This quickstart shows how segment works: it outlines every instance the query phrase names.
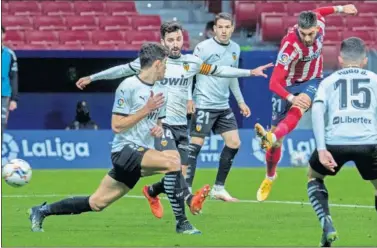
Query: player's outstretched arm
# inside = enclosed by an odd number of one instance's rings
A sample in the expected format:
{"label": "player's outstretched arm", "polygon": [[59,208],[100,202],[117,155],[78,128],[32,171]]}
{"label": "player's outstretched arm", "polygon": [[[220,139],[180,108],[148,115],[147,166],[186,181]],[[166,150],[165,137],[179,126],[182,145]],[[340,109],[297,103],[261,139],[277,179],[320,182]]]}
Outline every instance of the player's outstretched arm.
{"label": "player's outstretched arm", "polygon": [[119,133],[124,131],[132,127],[138,123],[140,121],[147,116],[153,111],[163,106],[165,102],[165,98],[162,93],[160,93],[156,95],[155,96],[152,90],[151,94],[145,106],[134,114],[130,115],[118,113],[113,113],[112,118],[112,124],[111,122],[112,129],[115,133]]}
{"label": "player's outstretched arm", "polygon": [[249,76],[262,76],[266,78],[267,78],[267,76],[264,72],[264,70],[269,69],[267,68],[273,67],[273,64],[271,63],[261,66],[251,70],[247,69],[241,69],[228,66],[217,66],[204,63],[202,64],[201,64],[199,73],[201,74],[214,76],[226,78],[251,77]]}
{"label": "player's outstretched arm", "polygon": [[338,13],[342,13],[350,15],[356,15],[357,13],[357,9],[353,4],[349,4],[347,5],[331,6],[327,7],[323,7],[313,10],[322,16],[324,17],[331,14]]}
{"label": "player's outstretched arm", "polygon": [[94,81],[101,80],[109,80],[116,79],[133,75],[137,74],[139,71],[138,60],[133,61],[133,62],[113,67],[108,69],[89,76],[81,78],[76,82],[76,86],[80,89],[82,90],[89,84]]}

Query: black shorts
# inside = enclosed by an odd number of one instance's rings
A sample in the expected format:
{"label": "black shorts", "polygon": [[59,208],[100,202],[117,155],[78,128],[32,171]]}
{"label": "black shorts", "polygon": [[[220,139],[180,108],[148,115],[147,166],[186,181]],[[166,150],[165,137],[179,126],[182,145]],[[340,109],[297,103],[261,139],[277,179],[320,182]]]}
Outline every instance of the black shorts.
{"label": "black shorts", "polygon": [[221,134],[230,131],[238,129],[237,122],[234,114],[231,108],[223,110],[205,109],[196,109],[195,115],[193,115],[191,125],[191,136],[196,137],[205,137],[210,135],[211,129],[214,134]]}
{"label": "black shorts", "polygon": [[4,128],[7,124],[7,119],[9,104],[9,97],[3,97],[2,95],[1,100],[1,119],[2,125]]}
{"label": "black shorts", "polygon": [[326,145],[327,149],[332,155],[338,166],[335,168],[335,172],[328,171],[320,162],[317,150],[314,151],[309,161],[311,168],[315,171],[323,175],[336,175],[338,172],[346,162],[353,161],[355,164],[359,172],[364,180],[377,180],[377,144],[375,145]]}
{"label": "black shorts", "polygon": [[185,125],[173,125],[163,124],[164,134],[162,138],[155,138],[155,148],[159,151],[174,150],[178,151],[180,155],[182,165],[188,165],[188,148],[189,142],[187,126]]}
{"label": "black shorts", "polygon": [[131,189],[136,185],[141,176],[141,163],[144,155],[148,148],[146,148],[132,144],[128,144],[119,152],[115,152],[111,154],[111,156],[113,167],[107,174],[115,180],[123,183]]}

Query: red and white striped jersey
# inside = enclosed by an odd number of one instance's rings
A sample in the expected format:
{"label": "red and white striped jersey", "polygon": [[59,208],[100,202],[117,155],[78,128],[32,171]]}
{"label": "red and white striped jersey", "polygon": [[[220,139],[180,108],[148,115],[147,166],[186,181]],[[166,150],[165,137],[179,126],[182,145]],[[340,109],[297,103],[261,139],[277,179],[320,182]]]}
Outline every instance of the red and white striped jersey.
{"label": "red and white striped jersey", "polygon": [[273,73],[270,83],[270,89],[283,98],[286,98],[289,94],[284,88],[293,84],[301,83],[316,78],[323,78],[323,61],[322,50],[325,31],[325,20],[324,15],[334,13],[333,7],[324,7],[326,8],[321,8],[314,11],[317,15],[317,22],[319,26],[319,32],[318,32],[314,43],[312,46],[308,47],[304,45],[300,38],[297,25],[290,29],[282,41]]}
{"label": "red and white striped jersey", "polygon": [[322,52],[325,22],[324,18],[318,14],[318,21],[320,29],[313,45],[309,47],[305,46],[301,41],[298,32],[297,25],[290,30],[287,35],[283,38],[277,60],[276,65],[283,68],[288,74],[285,81],[287,86],[297,83],[304,82],[316,78],[322,78],[323,60]]}

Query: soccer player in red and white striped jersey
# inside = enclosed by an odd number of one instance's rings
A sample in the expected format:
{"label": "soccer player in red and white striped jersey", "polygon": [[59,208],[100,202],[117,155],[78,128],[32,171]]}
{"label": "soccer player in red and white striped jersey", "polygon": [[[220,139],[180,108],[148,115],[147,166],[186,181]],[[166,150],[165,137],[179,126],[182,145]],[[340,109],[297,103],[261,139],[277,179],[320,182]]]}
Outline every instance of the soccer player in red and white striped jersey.
{"label": "soccer player in red and white striped jersey", "polygon": [[273,182],[276,177],[276,168],[281,156],[281,147],[283,138],[295,128],[302,116],[310,107],[323,74],[323,65],[322,48],[325,35],[325,16],[335,13],[343,13],[351,15],[357,14],[357,10],[355,6],[351,5],[323,7],[310,11],[301,12],[298,18],[298,24],[289,30],[287,35],[283,38],[275,67],[270,82],[270,89],[273,93],[272,101],[273,107],[271,130],[267,132],[259,123],[255,124],[255,129],[257,136],[261,138],[261,145],[266,151],[267,174],[257,193],[258,202],[266,200],[271,190]]}

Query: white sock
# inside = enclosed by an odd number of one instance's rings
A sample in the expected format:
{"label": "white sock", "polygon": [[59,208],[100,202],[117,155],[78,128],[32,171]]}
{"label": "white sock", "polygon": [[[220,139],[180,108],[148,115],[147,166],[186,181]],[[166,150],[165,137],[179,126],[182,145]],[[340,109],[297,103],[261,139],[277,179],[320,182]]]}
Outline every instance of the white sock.
{"label": "white sock", "polygon": [[213,189],[217,191],[220,191],[224,189],[224,185],[214,185]]}

